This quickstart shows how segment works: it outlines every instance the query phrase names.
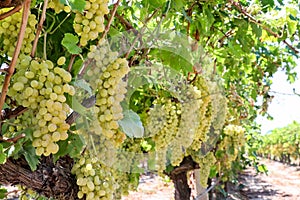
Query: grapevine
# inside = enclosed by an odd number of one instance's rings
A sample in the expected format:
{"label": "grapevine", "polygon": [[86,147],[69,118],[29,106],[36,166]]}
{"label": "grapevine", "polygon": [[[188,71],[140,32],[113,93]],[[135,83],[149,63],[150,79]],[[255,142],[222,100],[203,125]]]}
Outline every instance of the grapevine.
{"label": "grapevine", "polygon": [[[61,0],[36,1],[23,0],[0,1],[0,81],[2,89],[0,96],[1,111],[0,116],[0,184],[19,184],[29,192],[33,190],[47,198],[62,199],[120,199],[138,186],[140,174],[147,171],[169,176],[175,184],[175,199],[190,199],[185,177],[186,172],[200,167],[201,185],[206,188],[210,177],[221,183],[234,179],[237,172],[248,165],[257,166],[256,154],[290,163],[299,159],[299,148],[298,125],[293,124],[292,129],[276,130],[264,138],[257,136],[259,127],[254,122],[258,114],[266,114],[268,106],[273,97],[270,88],[274,73],[281,68],[285,69],[288,78],[292,83],[297,75],[292,71],[296,64],[294,57],[299,53],[297,33],[299,28],[299,9],[293,0],[289,5],[284,2],[274,4],[241,2],[230,0],[225,2],[203,1],[191,2],[155,1]],[[6,196],[1,187],[0,196]],[[180,184],[186,189],[178,190]],[[186,196],[180,196],[186,191]],[[24,200],[29,195],[23,195]],[[259,143],[254,142],[258,137]]]}

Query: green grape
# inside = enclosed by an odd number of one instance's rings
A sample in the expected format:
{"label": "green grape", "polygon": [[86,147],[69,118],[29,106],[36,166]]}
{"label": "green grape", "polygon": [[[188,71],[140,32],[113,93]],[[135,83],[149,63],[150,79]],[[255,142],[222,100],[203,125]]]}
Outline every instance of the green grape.
{"label": "green grape", "polygon": [[226,157],[219,161],[223,170],[231,170],[231,163],[236,160],[239,151],[242,146],[244,145],[245,141],[245,135],[244,137],[245,130],[242,126],[230,124],[226,126],[225,126],[223,130],[223,137],[219,144],[218,143],[217,148],[219,152],[223,152],[226,156]]}
{"label": "green grape", "polygon": [[[3,49],[1,50],[1,54],[4,55],[8,55],[6,56],[12,57],[18,37],[19,28],[21,24],[22,18],[22,10],[19,12],[17,12],[4,19],[0,21],[0,35],[3,40]],[[32,43],[35,37],[35,35],[34,35],[37,23],[36,16],[33,14],[29,14],[28,20],[28,24],[25,30],[25,32],[23,42],[21,47],[20,54],[29,54],[31,51],[32,47]]]}
{"label": "green grape", "polygon": [[113,168],[108,167],[103,164],[97,157],[87,150],[86,150],[82,158],[75,160],[75,163],[72,169],[72,173],[76,175],[77,179],[77,184],[79,187],[79,191],[77,195],[80,199],[85,197],[87,199],[114,199],[115,193],[119,186],[118,185],[112,174],[113,172]]}
{"label": "green grape", "polygon": [[[97,131],[98,127],[91,127],[94,132],[99,134],[103,134],[105,137],[114,141],[114,145],[120,145],[125,138],[125,134],[120,131],[117,121],[123,118],[122,109],[120,103],[124,100],[125,96],[127,83],[122,79],[129,71],[128,63],[125,59],[117,58],[117,53],[110,53],[111,51],[109,47],[107,42],[104,40],[100,42],[99,47],[93,46],[90,47],[90,51],[88,55],[92,62],[93,67],[87,69],[87,73],[86,78],[88,82],[91,86],[93,90],[97,91],[96,98],[96,102],[95,109],[97,110],[96,117],[98,120],[101,131]],[[107,56],[107,63],[102,62],[101,60],[97,61],[95,55],[99,55],[103,51]],[[117,76],[113,77],[111,75],[112,72],[116,72]],[[121,66],[117,69],[113,69],[115,65]],[[109,82],[108,80],[113,80],[114,80]],[[113,126],[109,126],[110,123]]]}
{"label": "green grape", "polygon": [[59,13],[63,11],[65,11],[67,13],[71,12],[71,10],[70,6],[67,6],[59,2],[61,1],[57,0],[50,0],[48,4],[48,8],[50,8],[54,10],[56,12],[54,13]]}
{"label": "green grape", "polygon": [[[59,84],[63,83],[69,89],[66,93],[70,94],[71,90],[74,94],[74,88],[68,84],[71,79],[71,75],[63,69],[54,68],[54,65],[51,61],[35,60],[21,54],[19,63],[16,66],[16,72],[13,76],[12,86],[8,95],[19,104],[29,108],[31,108],[32,113],[31,120],[32,118],[32,123],[22,127],[23,130],[29,127],[33,129],[33,143],[36,148],[37,155],[48,155],[58,153],[59,147],[56,142],[67,139],[68,135],[67,132],[70,126],[65,121],[70,110],[69,106],[66,103],[66,99],[64,95],[64,92]],[[55,78],[60,78],[60,83],[58,84],[55,83]],[[22,62],[26,60],[27,66]]]}
{"label": "green grape", "polygon": [[87,0],[86,2],[85,9],[84,13],[76,12],[75,18],[74,29],[77,34],[80,35],[80,43],[82,46],[86,46],[89,40],[90,41],[95,40],[98,36],[99,33],[103,32],[105,28],[104,21],[104,15],[109,13],[108,6],[108,0]]}

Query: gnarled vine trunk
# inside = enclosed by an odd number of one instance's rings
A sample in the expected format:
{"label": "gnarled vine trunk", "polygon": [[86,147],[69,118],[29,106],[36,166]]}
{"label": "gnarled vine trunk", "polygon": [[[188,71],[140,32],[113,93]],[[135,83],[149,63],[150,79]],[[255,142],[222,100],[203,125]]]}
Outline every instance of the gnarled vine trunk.
{"label": "gnarled vine trunk", "polygon": [[55,163],[52,162],[52,158],[48,157],[43,157],[40,162],[41,162],[36,170],[32,172],[29,167],[25,159],[21,158],[17,160],[8,159],[5,164],[0,165],[0,184],[7,185],[21,185],[31,189],[46,197],[50,197],[61,200],[73,200],[77,199],[78,186],[77,186],[75,177],[71,174],[71,170],[73,163],[72,159],[68,157],[64,157],[60,159]]}
{"label": "gnarled vine trunk", "polygon": [[199,165],[193,161],[193,159],[189,156],[187,157],[185,157],[180,165],[181,166],[176,167],[169,173],[167,173],[173,182],[174,183],[175,191],[175,200],[189,200],[191,195],[191,189],[188,184],[187,172],[191,170],[198,169],[199,167]]}

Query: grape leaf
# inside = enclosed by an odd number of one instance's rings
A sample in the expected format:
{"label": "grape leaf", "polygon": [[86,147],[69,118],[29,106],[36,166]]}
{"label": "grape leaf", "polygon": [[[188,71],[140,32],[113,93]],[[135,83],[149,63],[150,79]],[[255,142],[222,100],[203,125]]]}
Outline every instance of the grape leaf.
{"label": "grape leaf", "polygon": [[38,163],[39,165],[39,158],[36,154],[35,152],[35,148],[33,146],[29,145],[28,145],[24,147],[24,151],[23,154],[32,171],[35,171],[37,168]]}
{"label": "grape leaf", "polygon": [[59,151],[54,155],[54,161],[58,160],[60,156],[68,155],[72,158],[77,157],[81,152],[84,144],[84,140],[82,136],[80,135],[74,134],[70,134],[67,140],[61,141],[58,142],[59,147]]}
{"label": "grape leaf", "polygon": [[87,108],[82,105],[77,99],[69,95],[67,95],[67,103],[72,109],[73,110],[78,113],[82,116],[86,116],[87,110]]}
{"label": "grape leaf", "polygon": [[74,34],[67,33],[63,35],[65,36],[64,37],[61,43],[68,51],[69,52],[72,54],[78,54],[82,52],[82,49],[77,46],[77,44],[79,41],[78,37],[73,35]]}
{"label": "grape leaf", "polygon": [[6,161],[6,154],[4,153],[2,144],[0,144],[0,164],[4,164]]}
{"label": "grape leaf", "polygon": [[0,199],[3,199],[7,197],[7,191],[8,193],[7,189],[3,188],[0,188]]}
{"label": "grape leaf", "polygon": [[122,113],[124,114],[124,118],[123,119],[118,121],[119,125],[120,125],[122,130],[125,134],[131,138],[139,138],[143,137],[144,133],[144,128],[140,119],[139,115],[134,112],[135,111],[130,110],[126,110]]}
{"label": "grape leaf", "polygon": [[288,33],[289,38],[290,37],[296,32],[298,23],[296,23],[298,22],[293,20],[289,20],[287,21]]}
{"label": "grape leaf", "polygon": [[80,12],[83,12],[85,7],[85,0],[60,0],[60,3],[67,5],[69,5],[70,6],[72,10],[76,10]]}
{"label": "grape leaf", "polygon": [[79,73],[82,67],[83,61],[82,59],[79,59],[75,61],[72,67],[72,72],[71,70],[72,77],[76,77]]}
{"label": "grape leaf", "polygon": [[92,90],[90,86],[85,80],[81,79],[80,80],[76,80],[74,83],[74,85],[82,89],[83,89],[88,92],[89,95],[92,95]]}

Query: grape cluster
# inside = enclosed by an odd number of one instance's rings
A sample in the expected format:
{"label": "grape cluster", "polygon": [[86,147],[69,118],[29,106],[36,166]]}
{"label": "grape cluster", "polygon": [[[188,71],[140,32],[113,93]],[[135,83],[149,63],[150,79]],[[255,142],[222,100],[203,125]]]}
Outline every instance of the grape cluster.
{"label": "grape cluster", "polygon": [[103,32],[105,30],[104,19],[104,15],[109,13],[108,4],[108,0],[87,0],[86,3],[85,7],[85,11],[83,13],[77,12],[76,13],[74,21],[74,29],[77,34],[80,35],[80,45],[82,46],[86,46],[89,40],[94,40],[98,37],[99,33]]}
{"label": "grape cluster", "polygon": [[[16,13],[0,21],[0,36],[2,37],[3,49],[1,52],[2,55],[6,55],[10,57],[13,55],[18,37],[19,29],[21,25],[22,17],[22,12],[16,12]],[[20,53],[24,53],[29,54],[31,51],[32,47],[32,43],[35,37],[35,31],[37,22],[36,17],[34,14],[30,14],[28,18],[28,24],[25,30],[25,33]],[[0,11],[4,10],[6,9],[0,9],[2,10]]]}
{"label": "grape cluster", "polygon": [[72,78],[70,73],[59,67],[54,67],[54,64],[49,60],[38,60],[32,59],[28,56],[20,55],[20,61],[16,67],[17,71],[14,75],[8,95],[18,103],[18,104],[33,110],[32,125],[34,130],[33,135],[33,141],[32,145],[36,148],[36,155],[48,155],[57,153],[59,148],[58,144],[56,142],[67,139],[68,135],[67,132],[70,126],[65,121],[70,111],[68,104],[66,102],[66,98],[64,94],[74,95],[75,93],[74,87],[68,84]]}
{"label": "grape cluster", "polygon": [[225,123],[227,111],[227,99],[223,93],[223,92],[218,82],[208,81],[207,84],[209,85],[211,96],[212,102],[211,100],[212,112],[212,125],[215,131],[218,132],[222,131],[223,127]]}
{"label": "grape cluster", "polygon": [[64,12],[69,13],[71,10],[70,6],[62,4],[61,2],[60,4],[60,0],[50,0],[48,4],[48,8],[50,8],[54,10],[56,14],[57,13],[60,13],[62,11],[66,11]]}
{"label": "grape cluster", "polygon": [[150,109],[145,128],[147,132],[147,136],[152,136],[152,139],[155,143],[155,147],[158,149],[164,148],[168,146],[172,141],[176,135],[178,131],[179,119],[181,112],[181,104],[175,103],[177,102],[172,102],[171,99],[161,98],[157,99],[153,102],[154,107]]}
{"label": "grape cluster", "polygon": [[212,118],[211,99],[212,98],[210,92],[211,94],[208,84],[208,80],[207,80],[202,76],[198,75],[193,82],[193,85],[197,87],[201,92],[201,96],[202,104],[200,107],[199,112],[199,125],[196,131],[195,132],[193,141],[190,147],[189,146],[189,150],[194,151],[198,151],[201,147],[204,141],[205,143],[208,139],[207,134],[208,133],[210,127]]}
{"label": "grape cluster", "polygon": [[181,111],[181,104],[173,102],[169,99],[163,97],[156,99],[153,103],[154,107],[149,111],[148,116],[145,127],[146,133],[149,138],[150,135],[155,143],[156,157],[156,169],[160,175],[162,174],[166,167],[167,163],[167,147],[171,144],[178,133],[178,129]]}
{"label": "grape cluster", "polygon": [[209,177],[210,171],[212,166],[214,166],[217,160],[216,159],[213,152],[209,152],[208,154],[203,157],[196,156],[192,156],[193,160],[199,164],[200,174],[200,183],[203,187],[207,187],[207,182]]}
{"label": "grape cluster", "polygon": [[121,148],[119,150],[117,156],[117,161],[115,165],[114,166],[115,175],[114,176],[119,186],[118,190],[116,191],[116,195],[119,195],[115,198],[117,199],[121,199],[121,195],[128,195],[129,190],[135,190],[137,187],[139,183],[139,174],[143,171],[140,167],[141,163],[144,158],[144,155],[141,150],[141,140],[139,139],[135,139],[127,138],[123,143]]}
{"label": "grape cluster", "polygon": [[118,187],[118,185],[114,178],[113,169],[102,164],[98,157],[92,153],[86,150],[84,154],[80,159],[76,160],[71,172],[76,175],[77,183],[79,187],[78,198],[81,199],[85,197],[86,200],[115,199],[114,194]]}
{"label": "grape cluster", "polygon": [[224,153],[224,156],[221,161],[220,160],[223,169],[231,169],[231,163],[237,158],[240,148],[244,145],[245,141],[244,132],[245,134],[245,130],[242,126],[230,124],[223,129],[223,136],[221,141],[218,145],[218,150]]}
{"label": "grape cluster", "polygon": [[168,149],[168,155],[170,155],[170,161],[173,166],[179,166],[184,157],[188,155],[188,149],[192,143],[194,139],[195,132],[196,132],[199,125],[200,118],[199,111],[202,105],[201,92],[197,87],[188,84],[180,85],[180,91],[179,100],[181,104],[181,113],[180,120],[178,128],[178,132],[173,141],[170,145]]}
{"label": "grape cluster", "polygon": [[[97,119],[92,124],[93,129],[95,133],[102,134],[108,139],[115,142],[115,146],[121,144],[126,137],[124,133],[119,130],[119,125],[117,121],[123,118],[121,103],[125,97],[127,82],[123,80],[123,77],[129,72],[129,68],[126,59],[116,58],[117,53],[111,52],[108,46],[106,44],[97,48],[94,46],[91,47],[91,51],[88,55],[92,62],[90,65],[91,67],[87,70],[86,75],[86,80],[90,83],[93,90],[96,91],[96,106],[95,104],[94,109]],[[103,56],[108,55],[105,57]]]}

